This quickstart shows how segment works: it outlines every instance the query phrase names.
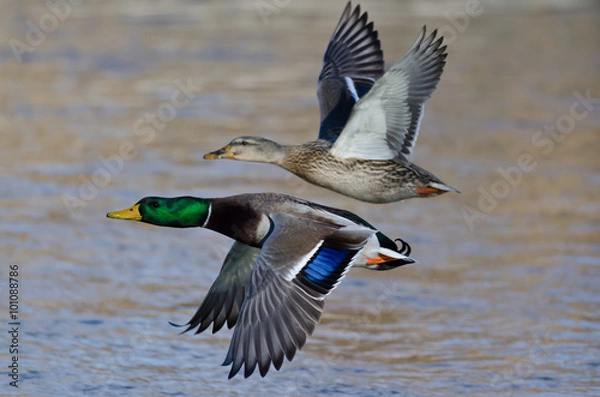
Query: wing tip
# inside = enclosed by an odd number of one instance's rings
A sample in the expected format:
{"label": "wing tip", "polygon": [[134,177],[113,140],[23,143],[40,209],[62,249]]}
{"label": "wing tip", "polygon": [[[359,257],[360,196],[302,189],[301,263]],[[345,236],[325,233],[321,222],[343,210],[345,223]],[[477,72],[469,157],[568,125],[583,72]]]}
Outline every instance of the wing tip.
{"label": "wing tip", "polygon": [[189,322],[185,324],[178,324],[171,321],[168,321],[169,325],[170,325],[177,328],[186,327],[186,326],[188,327],[179,333],[181,335],[186,333],[196,327],[196,324],[191,324],[193,323]]}
{"label": "wing tip", "polygon": [[[364,76],[378,78],[384,73],[383,56],[377,30],[375,30],[373,22],[368,20],[369,16],[366,11],[361,14],[360,3],[352,11],[350,2],[348,2],[341,17],[332,34],[323,58],[323,66],[318,81],[328,78],[343,76]],[[361,57],[371,60],[380,59],[380,64],[373,65],[365,64]],[[334,68],[329,64],[337,65]]]}

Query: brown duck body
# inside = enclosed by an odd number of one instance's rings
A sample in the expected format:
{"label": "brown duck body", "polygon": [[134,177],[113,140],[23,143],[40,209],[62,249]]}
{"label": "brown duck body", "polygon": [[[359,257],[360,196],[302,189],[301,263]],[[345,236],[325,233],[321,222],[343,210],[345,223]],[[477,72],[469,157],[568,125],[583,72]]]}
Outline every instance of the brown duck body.
{"label": "brown duck body", "polygon": [[[299,145],[282,145],[265,138],[246,136],[236,138],[223,148],[206,154],[205,159],[228,159],[276,164],[311,183],[359,200],[372,203],[389,203],[415,197],[431,197],[457,190],[445,184],[432,174],[408,161],[417,140],[425,103],[434,91],[442,73],[446,56],[443,38],[436,39],[437,31],[426,37],[426,29],[422,28],[415,45],[381,77],[383,61],[376,34],[363,16],[358,23],[360,35],[353,29],[334,34],[324,60],[323,71],[319,79],[318,92],[321,115],[320,139]],[[369,47],[369,57],[377,67],[373,71],[368,68],[369,62],[352,72],[343,68],[366,58],[360,51]],[[366,43],[354,42],[354,37],[365,37]],[[357,18],[360,13],[356,11],[353,15]],[[353,79],[364,74],[365,78]],[[345,18],[349,17],[349,8]]]}
{"label": "brown duck body", "polygon": [[372,203],[388,203],[411,198],[428,196],[432,197],[455,189],[446,185],[431,173],[405,160],[399,159],[378,161],[354,158],[342,159],[330,154],[331,142],[323,140],[317,140],[300,145],[284,146],[286,155],[277,160],[276,164],[300,177],[308,182],[359,200]]}

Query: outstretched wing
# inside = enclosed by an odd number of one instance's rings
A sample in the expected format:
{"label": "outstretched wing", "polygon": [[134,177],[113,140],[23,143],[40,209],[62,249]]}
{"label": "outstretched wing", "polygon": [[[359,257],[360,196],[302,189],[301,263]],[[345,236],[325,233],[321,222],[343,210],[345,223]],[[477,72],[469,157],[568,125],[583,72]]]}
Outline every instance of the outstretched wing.
{"label": "outstretched wing", "polygon": [[373,23],[368,21],[368,15],[365,11],[361,16],[361,10],[359,5],[353,10],[349,1],[332,35],[323,59],[323,65],[318,81],[317,94],[320,108],[321,122],[319,138],[334,142],[344,127],[356,102],[372,87],[376,80],[383,75],[384,67],[383,55],[378,37],[378,32],[374,30]]}
{"label": "outstretched wing", "polygon": [[393,65],[363,98],[357,103],[343,131],[331,149],[331,153],[341,158],[358,158],[376,160],[388,160],[396,158],[406,159],[412,152],[418,135],[424,104],[428,100],[438,84],[445,64],[446,46],[442,46],[443,36],[436,40],[437,30],[425,39],[426,30],[424,26],[416,42],[403,58]]}
{"label": "outstretched wing", "polygon": [[219,331],[227,321],[228,329],[235,325],[244,299],[250,286],[252,270],[260,253],[260,248],[252,247],[236,241],[232,246],[225,259],[220,272],[197,311],[187,324],[186,332],[197,327],[196,333],[201,333],[213,323],[213,333]]}
{"label": "outstretched wing", "polygon": [[263,247],[252,275],[251,287],[242,307],[232,338],[226,358],[223,365],[232,365],[229,377],[235,376],[244,365],[244,377],[250,376],[258,365],[261,376],[265,376],[272,364],[278,370],[282,366],[284,355],[289,361],[302,346],[320,319],[324,304],[323,300],[338,284],[352,265],[357,255],[363,248],[375,231],[366,228],[325,224],[284,214],[272,214],[272,230]]}

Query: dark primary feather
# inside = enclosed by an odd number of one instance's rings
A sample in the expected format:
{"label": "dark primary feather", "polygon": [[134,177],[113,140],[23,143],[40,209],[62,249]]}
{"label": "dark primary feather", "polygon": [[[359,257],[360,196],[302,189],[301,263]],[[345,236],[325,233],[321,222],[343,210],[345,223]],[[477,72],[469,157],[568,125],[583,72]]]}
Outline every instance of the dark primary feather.
{"label": "dark primary feather", "polygon": [[232,246],[224,261],[221,271],[208,292],[200,307],[187,324],[186,332],[198,327],[196,333],[201,333],[213,323],[213,333],[219,331],[227,321],[228,328],[233,327],[237,320],[241,306],[250,285],[252,270],[260,253],[260,249],[248,246],[236,241]]}
{"label": "dark primary feather", "polygon": [[[353,107],[359,98],[369,91],[375,81],[383,75],[384,69],[383,53],[380,47],[378,33],[374,28],[372,22],[368,23],[368,15],[365,11],[362,16],[359,4],[353,11],[349,1],[332,35],[324,55],[322,71],[319,76],[317,96],[319,100],[321,119],[319,138],[334,142],[346,123]],[[349,83],[346,78],[352,79]]]}
{"label": "dark primary feather", "polygon": [[360,5],[351,12],[351,5],[349,1],[333,33],[325,53],[323,61],[323,67],[319,77],[319,81],[346,76],[350,77],[365,78],[370,81],[378,79],[383,73],[383,53],[381,49],[377,31],[374,29],[373,22],[368,22],[368,12],[361,14]]}

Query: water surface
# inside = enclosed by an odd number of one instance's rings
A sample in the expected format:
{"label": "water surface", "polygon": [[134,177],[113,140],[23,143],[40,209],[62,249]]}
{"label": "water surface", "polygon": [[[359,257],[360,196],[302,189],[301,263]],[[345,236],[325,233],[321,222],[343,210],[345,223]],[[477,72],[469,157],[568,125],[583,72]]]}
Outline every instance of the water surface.
{"label": "water surface", "polygon": [[[378,29],[388,64],[396,60],[409,48],[422,25],[441,28],[450,43],[448,62],[440,84],[427,107],[413,160],[463,193],[385,205],[364,204],[307,184],[283,171],[267,165],[204,161],[201,156],[240,135],[261,135],[292,144],[316,138],[319,118],[314,88],[325,46],[345,2],[265,2],[282,6],[263,20],[254,2],[172,1],[82,2],[20,56],[9,45],[17,40],[27,44],[28,21],[51,23],[47,4],[33,1],[3,2],[0,6],[0,107],[0,168],[2,211],[0,250],[3,254],[2,301],[7,302],[9,264],[19,265],[20,387],[16,392],[4,377],[1,392],[23,395],[241,395],[448,396],[452,395],[503,396],[600,395],[600,254],[599,101],[583,102],[581,96],[600,97],[600,12],[592,1],[515,4],[484,2],[477,14],[457,25],[466,2],[372,2],[363,4]],[[167,321],[187,322],[211,284],[230,245],[229,239],[206,230],[174,230],[105,219],[106,212],[127,207],[145,195],[194,195],[207,197],[275,190],[354,211],[391,236],[407,240],[422,263],[388,272],[353,270],[328,299],[322,322],[294,361],[264,378],[227,380],[228,369],[221,366],[232,332],[181,335]],[[2,338],[1,366],[9,364],[8,338]],[[2,312],[3,329],[8,328],[8,310]],[[170,109],[174,94],[180,106]]]}

